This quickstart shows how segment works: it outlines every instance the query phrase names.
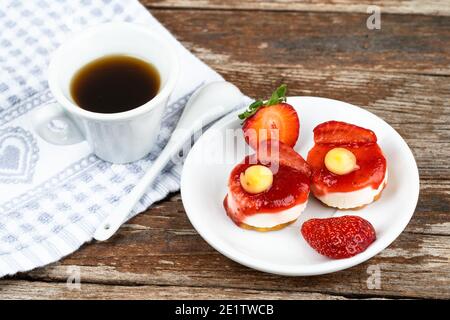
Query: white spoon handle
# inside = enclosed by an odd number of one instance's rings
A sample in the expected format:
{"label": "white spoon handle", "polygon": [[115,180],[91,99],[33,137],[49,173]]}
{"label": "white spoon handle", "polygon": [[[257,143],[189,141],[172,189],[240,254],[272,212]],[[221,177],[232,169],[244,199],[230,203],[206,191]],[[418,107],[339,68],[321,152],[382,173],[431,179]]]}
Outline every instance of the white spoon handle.
{"label": "white spoon handle", "polygon": [[94,238],[100,241],[104,241],[110,238],[119,228],[126,219],[136,204],[142,197],[148,188],[155,180],[167,164],[173,153],[173,147],[179,150],[185,141],[178,140],[176,142],[171,139],[171,148],[165,148],[151,166],[136,186],[132,190],[132,191],[121,200],[121,204],[114,208],[104,221],[99,225],[94,234]]}
{"label": "white spoon handle", "polygon": [[229,112],[242,101],[242,93],[233,85],[227,82],[222,81],[209,84],[200,89],[193,95],[187,104],[174,133],[161,153],[131,192],[122,199],[120,204],[115,208],[97,228],[94,234],[94,238],[100,241],[104,241],[110,238],[119,228],[126,219],[132,210],[145,193],[148,188],[154,181],[165,167],[173,155],[177,153],[191,136],[199,129]]}

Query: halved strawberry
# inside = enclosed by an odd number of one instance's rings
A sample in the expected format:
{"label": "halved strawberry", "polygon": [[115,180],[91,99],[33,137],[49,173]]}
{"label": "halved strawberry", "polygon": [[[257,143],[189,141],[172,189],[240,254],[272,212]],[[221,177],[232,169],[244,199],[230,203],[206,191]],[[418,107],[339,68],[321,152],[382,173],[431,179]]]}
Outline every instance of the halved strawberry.
{"label": "halved strawberry", "polygon": [[333,218],[313,219],[304,222],[301,228],[301,233],[310,246],[319,253],[333,259],[340,259],[354,256],[366,250],[368,246],[376,240],[376,233],[371,223],[361,217],[355,216],[342,216]]}
{"label": "halved strawberry", "polygon": [[372,144],[377,142],[377,137],[373,131],[348,123],[337,121],[328,121],[316,126],[313,131],[314,133],[314,140],[316,144],[341,145],[358,146]]}
{"label": "halved strawberry", "polygon": [[278,140],[292,147],[295,145],[298,138],[300,125],[297,113],[293,107],[286,103],[286,97],[287,85],[281,85],[278,89],[274,91],[269,99],[265,101],[261,100],[257,100],[250,105],[246,111],[239,115],[240,120],[244,120],[243,129],[245,139],[248,144],[255,149],[263,140]]}
{"label": "halved strawberry", "polygon": [[292,148],[296,144],[299,134],[300,123],[297,113],[293,107],[285,102],[273,105],[260,107],[258,111],[244,122],[243,129],[246,142],[254,148],[262,141],[272,139],[279,140]]}

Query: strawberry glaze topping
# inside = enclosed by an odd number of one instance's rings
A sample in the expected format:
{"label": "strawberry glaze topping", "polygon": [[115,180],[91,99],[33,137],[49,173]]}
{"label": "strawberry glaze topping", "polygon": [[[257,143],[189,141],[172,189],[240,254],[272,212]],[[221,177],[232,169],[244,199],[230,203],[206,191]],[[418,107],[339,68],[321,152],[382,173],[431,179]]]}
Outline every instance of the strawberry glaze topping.
{"label": "strawberry glaze topping", "polygon": [[[251,215],[261,212],[268,213],[277,213],[308,201],[310,179],[309,175],[310,171],[308,166],[304,159],[291,148],[281,142],[278,151],[271,154],[259,152],[258,155],[261,159],[256,155],[248,156],[239,164],[232,171],[229,178],[229,191],[224,201],[224,206],[228,214],[233,221],[238,224],[244,221],[245,217]],[[274,174],[272,186],[267,191],[256,194],[247,193],[242,187],[240,181],[240,174],[246,170],[250,165],[261,164],[270,168]]]}
{"label": "strawberry glaze topping", "polygon": [[[352,192],[369,186],[376,190],[384,180],[387,166],[386,160],[381,149],[377,143],[377,137],[373,131],[350,124],[336,121],[330,121],[319,125],[314,130],[314,137],[315,145],[308,153],[307,161],[312,170],[311,185],[311,189],[315,195],[324,195],[330,192]],[[344,175],[338,175],[331,172],[326,168],[324,161],[326,154],[332,149],[337,147],[343,147],[352,152],[355,156],[359,169]]]}

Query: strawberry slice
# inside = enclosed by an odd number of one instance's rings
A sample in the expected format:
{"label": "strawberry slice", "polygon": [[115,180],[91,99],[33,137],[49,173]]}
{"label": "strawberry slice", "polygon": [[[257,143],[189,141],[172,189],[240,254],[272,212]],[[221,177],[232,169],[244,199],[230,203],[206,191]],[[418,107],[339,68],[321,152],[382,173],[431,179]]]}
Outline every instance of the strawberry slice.
{"label": "strawberry slice", "polygon": [[262,164],[269,165],[273,163],[280,163],[278,164],[291,167],[301,172],[309,178],[311,175],[311,171],[310,167],[300,154],[297,153],[293,148],[286,144],[280,141],[276,140],[266,140],[261,142],[258,146],[257,151],[257,158]]}
{"label": "strawberry slice", "polygon": [[360,217],[354,216],[343,216],[341,217],[318,219],[312,219],[304,222],[301,228],[301,233],[310,246],[319,253],[333,259],[340,259],[354,256],[366,250],[368,246],[376,240],[376,234],[372,225],[366,220]]}
{"label": "strawberry slice", "polygon": [[314,133],[314,140],[316,144],[339,145],[359,146],[372,144],[377,142],[377,138],[374,132],[368,129],[363,128],[355,125],[337,121],[329,121],[316,126],[313,131]]}
{"label": "strawberry slice", "polygon": [[272,139],[277,139],[289,146],[292,147],[296,144],[299,134],[300,123],[297,113],[293,107],[286,103],[280,103],[274,105],[261,107],[258,111],[244,122],[243,129],[245,139],[248,144],[254,148],[262,141]]}

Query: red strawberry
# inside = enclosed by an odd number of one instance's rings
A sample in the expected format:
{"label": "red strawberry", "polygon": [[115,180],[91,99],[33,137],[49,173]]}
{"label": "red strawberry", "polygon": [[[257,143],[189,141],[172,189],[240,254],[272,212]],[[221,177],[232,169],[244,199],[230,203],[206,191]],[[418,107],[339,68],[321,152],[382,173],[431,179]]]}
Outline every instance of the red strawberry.
{"label": "red strawberry", "polygon": [[260,162],[266,165],[273,162],[278,162],[282,165],[285,165],[293,168],[301,172],[309,178],[310,178],[311,174],[311,170],[308,164],[301,155],[296,152],[293,148],[277,140],[266,140],[261,142],[258,146],[257,151],[257,157]]}
{"label": "red strawberry", "polygon": [[277,139],[291,147],[295,145],[299,135],[299,119],[297,113],[293,107],[285,102],[273,105],[260,107],[257,112],[245,121],[243,128],[245,139],[249,145],[255,148],[262,140]]}
{"label": "red strawberry", "polygon": [[374,132],[368,129],[363,128],[355,125],[337,121],[329,121],[316,126],[314,130],[314,140],[316,144],[346,145],[363,145],[372,144],[377,142],[377,138]]}
{"label": "red strawberry", "polygon": [[333,259],[338,259],[352,257],[366,250],[369,245],[376,240],[376,236],[375,231],[372,225],[366,220],[360,217],[354,216],[342,216],[342,217],[319,219],[312,219],[305,222],[301,228],[301,233],[310,246],[318,252],[323,255]]}

